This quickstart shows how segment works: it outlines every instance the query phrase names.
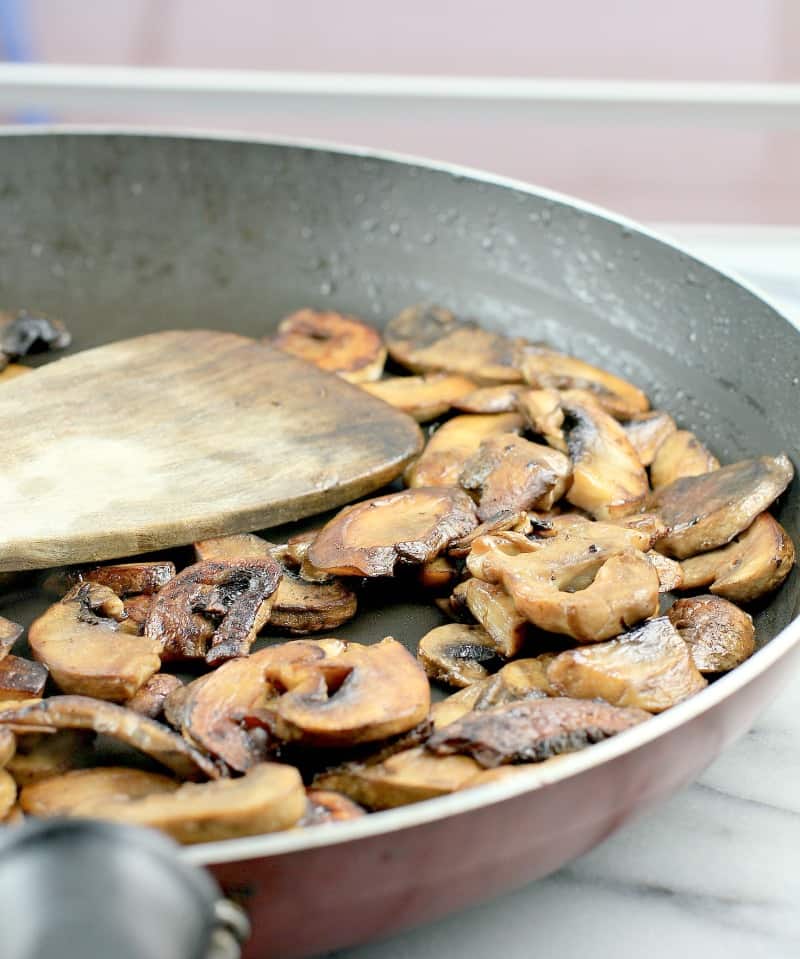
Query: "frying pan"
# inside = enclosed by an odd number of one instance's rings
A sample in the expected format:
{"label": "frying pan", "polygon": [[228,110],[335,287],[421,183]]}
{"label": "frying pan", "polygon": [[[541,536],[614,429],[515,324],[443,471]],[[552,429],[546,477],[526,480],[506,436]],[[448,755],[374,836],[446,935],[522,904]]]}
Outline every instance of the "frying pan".
{"label": "frying pan", "polygon": [[[550,192],[448,166],[312,145],[133,133],[47,132],[4,135],[0,149],[0,302],[8,308],[30,306],[65,317],[79,349],[162,328],[207,327],[263,336],[288,312],[304,305],[354,312],[379,325],[412,301],[436,301],[504,332],[546,341],[633,380],[727,461],[785,450],[797,461],[800,433],[797,411],[800,333],[749,288],[626,220]],[[207,866],[229,896],[244,906],[254,926],[246,956],[302,956],[368,940],[444,914],[546,874],[589,849],[634,815],[689,782],[730,742],[743,733],[781,686],[800,654],[800,581],[795,570],[778,594],[755,613],[760,648],[750,660],[696,696],[633,730],[523,777],[337,825],[186,848],[183,862]],[[391,633],[410,646],[440,619],[433,608],[404,604],[367,610],[344,634],[364,643]],[[1,614],[28,623],[39,608],[35,590],[20,589],[0,597]],[[783,499],[778,516],[796,542],[800,525],[800,492],[796,481]]]}

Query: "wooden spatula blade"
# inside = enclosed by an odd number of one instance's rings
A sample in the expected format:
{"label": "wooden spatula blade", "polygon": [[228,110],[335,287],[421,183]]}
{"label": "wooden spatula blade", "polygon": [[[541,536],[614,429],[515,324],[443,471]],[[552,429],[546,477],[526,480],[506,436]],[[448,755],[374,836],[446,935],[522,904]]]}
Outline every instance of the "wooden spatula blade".
{"label": "wooden spatula blade", "polygon": [[396,477],[421,446],[421,433],[414,422],[356,387],[295,358],[236,334],[198,330],[161,332],[111,344],[62,359],[0,387],[0,417],[4,426],[4,464],[0,477],[0,571],[30,569],[100,560],[183,544],[199,538],[268,527],[328,509],[375,490]]}

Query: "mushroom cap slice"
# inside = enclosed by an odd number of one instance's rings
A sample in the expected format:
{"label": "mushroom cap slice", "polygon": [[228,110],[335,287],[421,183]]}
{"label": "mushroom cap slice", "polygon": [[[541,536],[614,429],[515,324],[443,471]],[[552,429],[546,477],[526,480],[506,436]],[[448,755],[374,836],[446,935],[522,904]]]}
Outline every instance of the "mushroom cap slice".
{"label": "mushroom cap slice", "polygon": [[479,492],[478,517],[482,522],[504,510],[523,511],[533,509],[548,510],[562,497],[570,482],[572,471],[570,460],[562,453],[549,447],[534,443],[510,432],[489,437],[482,442],[478,450],[466,463],[459,477],[459,483],[465,489]]}
{"label": "mushroom cap slice", "polygon": [[29,628],[29,641],[34,657],[48,668],[56,684],[64,693],[91,696],[100,699],[121,702],[131,698],[136,692],[160,667],[160,644],[152,639],[120,631],[120,625],[115,618],[103,614],[103,608],[119,606],[118,615],[122,615],[122,603],[109,587],[93,584],[79,584],[59,602],[49,607]]}
{"label": "mushroom cap slice", "polygon": [[497,655],[508,658],[518,655],[530,633],[530,625],[527,619],[518,611],[512,598],[502,586],[486,583],[474,577],[462,584],[464,602],[477,621],[489,635]]}
{"label": "mushroom cap slice", "polygon": [[18,656],[8,654],[0,660],[0,703],[4,703],[37,699],[42,696],[48,675],[48,670],[46,666]]}
{"label": "mushroom cap slice", "polygon": [[117,705],[87,697],[67,695],[55,696],[33,704],[23,704],[16,708],[0,710],[0,723],[14,730],[40,730],[44,732],[66,729],[83,729],[105,734],[132,746],[156,760],[182,778],[193,779],[200,777],[217,778],[221,773],[210,759],[166,727],[155,721]]}
{"label": "mushroom cap slice", "polygon": [[265,677],[273,686],[287,690],[284,694],[267,702],[257,719],[263,721],[272,735],[281,742],[298,742],[310,746],[331,747],[378,741],[411,730],[426,718],[430,704],[430,688],[424,672],[411,654],[393,638],[388,637],[376,644],[368,646],[345,642],[343,650],[310,663],[269,665]]}
{"label": "mushroom cap slice", "polygon": [[238,561],[268,559],[274,556],[275,545],[261,537],[251,533],[242,533],[211,538],[193,543],[197,562],[213,561],[234,563]]}
{"label": "mushroom cap slice", "polygon": [[0,767],[5,767],[9,761],[13,758],[16,750],[16,738],[12,731],[5,728],[0,728]]}
{"label": "mushroom cap slice", "polygon": [[[533,527],[533,523],[528,513],[524,511],[505,509],[499,511],[478,525],[469,533],[450,544],[447,551],[449,556],[460,557],[468,555],[475,540],[479,537],[492,533],[513,530],[526,534],[530,532]],[[537,520],[536,520],[538,528],[549,527],[549,522]]]}
{"label": "mushroom cap slice", "polygon": [[481,766],[468,756],[434,756],[422,747],[415,747],[395,754],[376,764],[352,762],[318,775],[314,781],[314,789],[337,790],[368,809],[377,810],[392,808],[452,793],[467,786],[481,771]]}
{"label": "mushroom cap slice", "polygon": [[419,640],[417,657],[429,678],[451,686],[465,687],[490,675],[490,667],[499,666],[497,651],[493,640],[481,626],[473,626],[457,623],[453,623],[434,628]]}
{"label": "mushroom cap slice", "polygon": [[327,311],[318,311],[306,308],[298,311],[283,319],[277,328],[277,335],[270,340],[274,346],[354,383],[378,380],[382,373],[386,357],[386,349],[378,331],[358,318]]}
{"label": "mushroom cap slice", "polygon": [[17,797],[17,784],[10,774],[4,769],[0,768],[0,820],[4,820],[14,807]]}
{"label": "mushroom cap slice", "polygon": [[461,572],[456,563],[447,556],[440,556],[420,566],[417,580],[422,588],[434,592],[442,592],[450,589],[461,579]]}
{"label": "mushroom cap slice", "polygon": [[24,813],[39,817],[49,817],[65,815],[80,815],[83,807],[110,800],[139,798],[150,794],[174,792],[180,786],[178,782],[160,774],[124,767],[99,767],[88,769],[75,770],[25,786],[21,791],[19,801]]}
{"label": "mushroom cap slice", "polygon": [[700,672],[713,674],[728,671],[739,665],[752,655],[755,650],[755,632],[752,617],[729,601],[718,596],[706,595],[677,600],[668,611],[668,618],[688,646],[695,665]]}
{"label": "mushroom cap slice", "polygon": [[459,374],[434,373],[421,376],[392,377],[373,383],[368,383],[361,386],[365,391],[413,417],[417,422],[426,422],[447,413],[450,408],[455,405],[459,398],[475,390],[475,383]]}
{"label": "mushroom cap slice", "polygon": [[666,617],[658,617],[611,641],[566,651],[556,656],[548,668],[548,679],[560,694],[581,699],[601,698],[616,706],[635,707],[655,713],[663,711],[704,688],[707,684],[695,666],[688,646]]}
{"label": "mushroom cap slice", "polygon": [[131,799],[104,799],[82,805],[78,813],[83,816],[160,829],[182,844],[210,842],[289,829],[297,824],[307,809],[306,795],[299,772],[292,766],[273,763],[263,763],[249,770],[243,777],[198,784],[187,783],[171,793],[162,792]]}
{"label": "mushroom cap slice", "polygon": [[523,423],[521,416],[515,412],[505,414],[465,415],[453,417],[436,430],[429,439],[420,457],[407,467],[404,476],[407,487],[457,487],[460,475],[466,463],[478,450],[483,440],[493,435],[521,431]]}
{"label": "mushroom cap slice", "polygon": [[457,398],[452,404],[454,408],[466,413],[481,414],[509,413],[517,411],[520,398],[528,389],[521,384],[508,383],[500,385],[480,387]]}
{"label": "mushroom cap slice", "polygon": [[576,389],[588,391],[596,395],[598,402],[602,403],[605,409],[613,411],[615,415],[628,416],[648,411],[649,403],[645,394],[627,381],[577,358],[542,347],[527,347],[522,364],[522,371],[525,381],[533,387],[563,390]]}
{"label": "mushroom cap slice", "polygon": [[518,367],[525,341],[482,329],[476,322],[459,320],[453,313],[441,307],[419,304],[407,308],[392,319],[386,328],[385,333],[389,354],[394,361],[416,373],[443,371],[462,374],[480,383],[518,382],[523,378]]}
{"label": "mushroom cap slice", "polygon": [[87,747],[87,734],[80,731],[62,730],[52,733],[35,733],[17,736],[17,746],[15,754],[6,764],[17,783],[22,787],[28,784],[53,777],[87,764],[92,758],[91,752]]}
{"label": "mushroom cap slice", "polygon": [[132,594],[152,594],[158,592],[176,573],[174,564],[169,561],[152,561],[121,564],[111,564],[101,566],[79,573],[80,580],[108,587],[121,598]]}
{"label": "mushroom cap slice", "polygon": [[577,398],[568,392],[561,395],[568,451],[573,463],[573,479],[567,494],[567,501],[598,518],[608,518],[628,515],[641,507],[649,490],[647,475],[622,426],[593,401]]}
{"label": "mushroom cap slice", "polygon": [[281,566],[269,555],[263,558],[225,562],[205,561],[186,568],[160,590],[145,622],[144,634],[162,645],[162,658],[204,658],[209,665],[247,654],[259,630],[267,620],[270,608],[268,601],[278,587],[282,574]]}
{"label": "mushroom cap slice", "polygon": [[669,413],[659,410],[636,414],[623,424],[624,430],[640,461],[643,466],[648,466],[652,463],[658,451],[667,438],[674,434],[677,428],[674,419]]}
{"label": "mushroom cap slice", "polygon": [[561,698],[529,699],[497,706],[484,711],[471,713],[434,732],[426,744],[427,749],[437,755],[468,755],[485,768],[493,768],[505,764],[537,762],[562,753],[576,751],[621,732],[649,718],[649,714],[639,709],[625,709],[605,703],[559,697]]}
{"label": "mushroom cap slice", "polygon": [[659,583],[659,592],[663,593],[681,589],[684,585],[684,573],[683,568],[679,562],[673,560],[654,550],[649,550],[644,555],[657,572]]}
{"label": "mushroom cap slice", "polygon": [[564,415],[561,405],[561,394],[558,390],[550,389],[528,390],[521,394],[518,401],[518,408],[530,429],[544,437],[550,446],[563,452],[567,453],[567,446],[563,431]]}
{"label": "mushroom cap slice", "polygon": [[453,541],[469,533],[478,523],[473,502],[464,491],[448,488],[418,488],[391,494],[362,502],[346,508],[325,525],[309,548],[308,557],[315,566],[334,574],[372,577],[393,575],[397,563],[401,561],[419,564],[433,559]]}
{"label": "mushroom cap slice", "polygon": [[680,479],[655,491],[650,498],[649,508],[658,513],[671,531],[656,544],[658,551],[682,560],[695,554],[723,546],[745,529],[787,488],[794,474],[792,463],[784,453],[776,457],[763,457],[741,461],[708,473]]}
{"label": "mushroom cap slice", "polygon": [[160,673],[155,674],[142,685],[133,696],[124,703],[126,707],[152,719],[159,719],[163,713],[166,699],[178,689],[183,688],[183,683],[178,677],[168,673]]}
{"label": "mushroom cap slice", "polygon": [[795,546],[783,527],[767,512],[759,515],[748,528],[727,546],[683,560],[683,588],[690,589],[709,587],[711,592],[737,603],[748,603],[776,589],[787,577],[795,562]]}
{"label": "mushroom cap slice", "polygon": [[677,430],[668,435],[658,448],[650,464],[650,480],[654,490],[668,485],[680,478],[699,475],[719,469],[720,464],[717,458],[711,454],[692,432],[684,430]]}
{"label": "mushroom cap slice", "polygon": [[0,616],[0,660],[4,659],[10,652],[16,642],[20,637],[24,631],[22,626],[12,621]]}
{"label": "mushroom cap slice", "polygon": [[330,824],[359,818],[365,815],[365,810],[359,805],[341,793],[331,790],[307,789],[308,807],[299,825],[305,827],[323,824]]}

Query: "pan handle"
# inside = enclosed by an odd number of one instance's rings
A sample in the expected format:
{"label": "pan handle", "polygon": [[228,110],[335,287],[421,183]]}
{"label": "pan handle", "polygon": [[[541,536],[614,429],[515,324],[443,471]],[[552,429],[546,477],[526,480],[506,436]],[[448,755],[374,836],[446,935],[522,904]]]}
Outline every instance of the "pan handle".
{"label": "pan handle", "polygon": [[177,844],[153,831],[89,820],[61,819],[35,822],[0,833],[0,924],[3,959],[230,959],[238,959],[241,945],[250,932],[245,914],[233,902],[223,899],[219,888],[208,873],[182,861]]}

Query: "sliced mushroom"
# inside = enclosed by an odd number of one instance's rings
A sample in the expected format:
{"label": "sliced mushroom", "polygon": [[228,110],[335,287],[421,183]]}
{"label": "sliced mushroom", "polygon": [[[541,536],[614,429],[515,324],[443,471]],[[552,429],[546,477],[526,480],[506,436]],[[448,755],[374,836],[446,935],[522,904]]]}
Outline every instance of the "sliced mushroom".
{"label": "sliced mushroom", "polygon": [[0,723],[14,730],[32,731],[39,730],[45,732],[64,729],[83,729],[105,734],[133,746],[162,764],[184,779],[193,779],[203,776],[215,779],[221,774],[212,761],[166,727],[133,711],[114,704],[82,696],[52,696],[43,701],[32,704],[23,704],[16,708],[0,710]]}
{"label": "sliced mushroom", "polygon": [[670,532],[657,543],[657,550],[680,560],[724,545],[744,530],[786,489],[794,474],[793,466],[785,453],[775,457],[763,457],[742,461],[705,474],[679,479],[668,486],[661,487],[652,494],[649,506],[660,515]]}
{"label": "sliced mushroom", "polygon": [[211,538],[194,543],[194,550],[197,563],[209,561],[233,563],[244,560],[256,560],[267,559],[274,556],[275,545],[261,537],[251,533],[244,533]]}
{"label": "sliced mushroom", "polygon": [[17,784],[10,774],[5,770],[0,767],[0,820],[5,819],[14,807],[17,797]]}
{"label": "sliced mushroom", "polygon": [[47,679],[48,671],[46,666],[19,656],[8,654],[0,662],[0,703],[17,702],[22,702],[26,700],[37,699],[42,696]]}
{"label": "sliced mushroom", "polygon": [[464,491],[444,488],[418,488],[391,494],[362,502],[346,508],[324,526],[309,549],[308,557],[315,566],[339,575],[392,576],[398,562],[425,563],[437,556],[454,540],[469,533],[478,523],[473,502]]}
{"label": "sliced mushroom", "polygon": [[528,347],[522,363],[522,371],[525,381],[532,386],[540,389],[547,388],[561,390],[577,389],[588,391],[596,395],[603,408],[623,417],[645,412],[650,408],[646,395],[642,391],[623,379],[574,357],[541,347]]}
{"label": "sliced mushroom", "polygon": [[33,353],[63,349],[69,346],[72,338],[62,321],[39,314],[33,314],[23,309],[16,316],[6,313],[0,314],[0,352],[7,357],[17,358]]}
{"label": "sliced mushroom", "polygon": [[534,443],[512,433],[493,436],[483,441],[478,450],[466,463],[459,477],[459,483],[465,489],[478,494],[478,518],[484,522],[502,510],[548,510],[562,497],[570,482],[572,471],[570,460],[562,453],[549,447]]}
{"label": "sliced mushroom", "polygon": [[659,580],[659,592],[663,593],[681,589],[684,585],[684,572],[680,563],[653,550],[645,552],[645,557],[656,570]]}
{"label": "sliced mushroom", "polygon": [[487,677],[493,669],[500,665],[494,642],[487,632],[480,626],[472,626],[454,623],[434,628],[423,636],[418,645],[417,656],[429,678],[451,686],[464,687]]}
{"label": "sliced mushroom", "polygon": [[141,634],[148,615],[153,604],[154,598],[153,594],[139,594],[126,597],[123,601],[124,620],[120,621],[120,628],[132,633]]}
{"label": "sliced mushroom", "polygon": [[0,728],[0,768],[5,767],[9,761],[13,758],[16,750],[16,736],[9,730],[4,728]]}
{"label": "sliced mushroom", "polygon": [[467,786],[481,771],[481,767],[467,756],[434,756],[421,746],[394,754],[382,762],[373,764],[352,762],[318,775],[314,781],[314,789],[337,790],[361,805],[374,810],[388,809],[452,793]]}
{"label": "sliced mushroom", "polygon": [[83,584],[76,587],[59,602],[51,606],[29,628],[29,641],[34,657],[48,668],[59,688],[64,692],[120,702],[127,700],[160,668],[159,643],[151,639],[121,632],[119,619],[124,615],[122,602],[110,588],[94,584]]}
{"label": "sliced mushroom", "polygon": [[624,423],[623,428],[640,461],[643,466],[649,466],[654,460],[663,443],[677,430],[674,418],[664,411],[656,410],[651,412],[636,414]]}
{"label": "sliced mushroom", "polygon": [[522,418],[516,413],[505,414],[456,416],[446,422],[430,437],[421,456],[407,468],[404,477],[407,487],[444,487],[457,486],[461,472],[467,462],[478,450],[483,440],[493,435],[522,431]]}
{"label": "sliced mushroom", "polygon": [[167,561],[152,561],[100,566],[79,574],[81,580],[105,586],[122,598],[134,594],[152,594],[158,592],[176,573],[174,563]]}
{"label": "sliced mushroom", "polygon": [[690,589],[709,587],[711,592],[737,603],[748,603],[776,589],[787,577],[795,562],[795,548],[785,529],[767,512],[759,515],[748,528],[727,546],[683,560],[683,588]]}
{"label": "sliced mushroom", "polygon": [[530,625],[525,616],[518,612],[513,600],[502,586],[486,583],[474,577],[468,580],[462,585],[465,604],[477,621],[489,635],[494,646],[496,653],[503,657],[508,658],[518,655],[525,643],[530,631]]}
{"label": "sliced mushroom", "polygon": [[[533,528],[533,521],[527,512],[507,509],[501,510],[481,523],[469,533],[459,539],[452,542],[447,551],[449,556],[460,557],[468,555],[475,540],[480,537],[492,533],[513,530],[527,535]],[[550,526],[549,522],[537,520],[536,524],[538,529]]]}
{"label": "sliced mushroom", "polygon": [[357,383],[378,380],[382,373],[386,357],[386,349],[380,335],[375,329],[356,317],[330,312],[302,309],[285,318],[278,326],[277,334],[271,341],[276,348],[312,363],[322,369],[336,373],[350,382]]}
{"label": "sliced mushroom", "polygon": [[569,454],[573,462],[573,481],[567,493],[567,501],[598,518],[608,518],[630,514],[642,506],[649,489],[647,476],[622,426],[594,402],[576,398],[570,392],[562,395],[562,407],[565,417],[564,426]]}
{"label": "sliced mushroom", "polygon": [[378,741],[411,730],[426,718],[430,704],[430,689],[424,672],[411,654],[390,636],[375,645],[368,646],[345,642],[343,650],[316,661],[294,665],[279,663],[269,665],[266,670],[267,681],[284,693],[277,698],[268,701],[257,716],[255,710],[251,717],[265,724],[272,736],[283,742],[297,742],[310,746],[331,747]]}
{"label": "sliced mushroom", "polygon": [[519,396],[518,408],[530,429],[544,437],[550,446],[562,452],[567,453],[567,446],[563,431],[564,415],[561,405],[561,395],[559,391],[552,389],[543,389],[539,390],[527,390]]}
{"label": "sliced mushroom", "polygon": [[461,573],[455,562],[446,556],[439,556],[419,567],[418,582],[423,589],[433,592],[442,592],[450,589],[461,579]]}
{"label": "sliced mushroom", "polygon": [[636,707],[655,713],[661,712],[701,690],[707,684],[694,665],[688,646],[666,617],[659,617],[611,641],[566,651],[558,655],[548,667],[548,676],[554,688],[563,695],[583,699],[601,698],[615,706]]}
{"label": "sliced mushroom", "polygon": [[33,372],[32,368],[20,364],[10,363],[0,370],[0,384],[3,382],[7,382],[18,377],[18,376]]}
{"label": "sliced mushroom", "polygon": [[699,475],[719,469],[720,463],[703,445],[693,433],[685,430],[677,430],[668,435],[658,448],[650,463],[650,476],[653,489],[664,487],[681,478]]}
{"label": "sliced mushroom", "polygon": [[649,718],[649,714],[639,709],[623,709],[606,703],[566,698],[527,699],[494,707],[484,711],[471,713],[434,732],[426,744],[428,750],[439,756],[458,754],[470,756],[484,768],[492,768],[505,764],[537,762],[565,752],[573,752],[623,731]]}
{"label": "sliced mushroom", "polygon": [[87,743],[87,734],[80,731],[62,730],[54,733],[32,733],[24,735],[17,735],[16,751],[13,757],[7,761],[6,766],[20,787],[45,779],[60,775],[70,770],[86,765],[93,757]]}
{"label": "sliced mushroom", "polygon": [[347,821],[361,817],[366,814],[364,809],[343,794],[331,790],[313,789],[307,790],[308,807],[302,819],[298,825],[303,827]]}
{"label": "sliced mushroom", "polygon": [[20,805],[25,813],[42,818],[66,815],[80,815],[83,809],[99,802],[123,799],[134,799],[153,794],[173,793],[178,789],[178,782],[160,774],[124,767],[100,767],[88,769],[75,770],[25,786],[20,793]]}
{"label": "sliced mushroom", "polygon": [[520,384],[509,383],[496,386],[480,387],[459,397],[452,403],[453,407],[466,413],[481,414],[491,414],[515,412],[518,408],[520,397],[527,391],[527,387]]}
{"label": "sliced mushroom", "polygon": [[0,616],[0,660],[4,659],[9,653],[24,631],[22,626],[4,617]]}
{"label": "sliced mushroom", "polygon": [[363,384],[363,389],[409,415],[419,422],[426,422],[445,414],[463,396],[474,391],[476,385],[470,380],[457,374],[433,373],[422,376],[393,377],[373,383]]}
{"label": "sliced mushroom", "polygon": [[271,604],[269,600],[275,592],[281,579],[282,569],[271,556],[260,559],[251,559],[228,562],[205,561],[186,568],[160,590],[146,620],[144,630],[145,635],[161,644],[163,658],[204,658],[209,665],[247,654],[258,632],[268,618]]}
{"label": "sliced mushroom", "polygon": [[172,793],[153,793],[139,798],[123,799],[104,799],[82,805],[78,815],[159,829],[183,844],[217,841],[284,830],[295,826],[306,811],[306,796],[300,775],[294,767],[273,763],[262,763],[248,771],[243,777],[199,784],[186,783]]}
{"label": "sliced mushroom", "polygon": [[452,312],[437,306],[416,305],[407,308],[390,321],[385,332],[389,354],[394,361],[416,373],[443,371],[462,374],[480,383],[519,382],[522,378],[518,366],[525,341],[482,329],[477,323],[457,319]]}
{"label": "sliced mushroom", "polygon": [[752,617],[729,601],[720,597],[707,595],[677,600],[668,612],[668,618],[688,646],[695,665],[700,672],[713,674],[728,671],[739,665],[755,652],[755,632]]}
{"label": "sliced mushroom", "polygon": [[153,719],[160,719],[164,711],[164,706],[167,698],[177,690],[183,687],[183,683],[177,676],[160,672],[150,677],[124,705],[129,709]]}

